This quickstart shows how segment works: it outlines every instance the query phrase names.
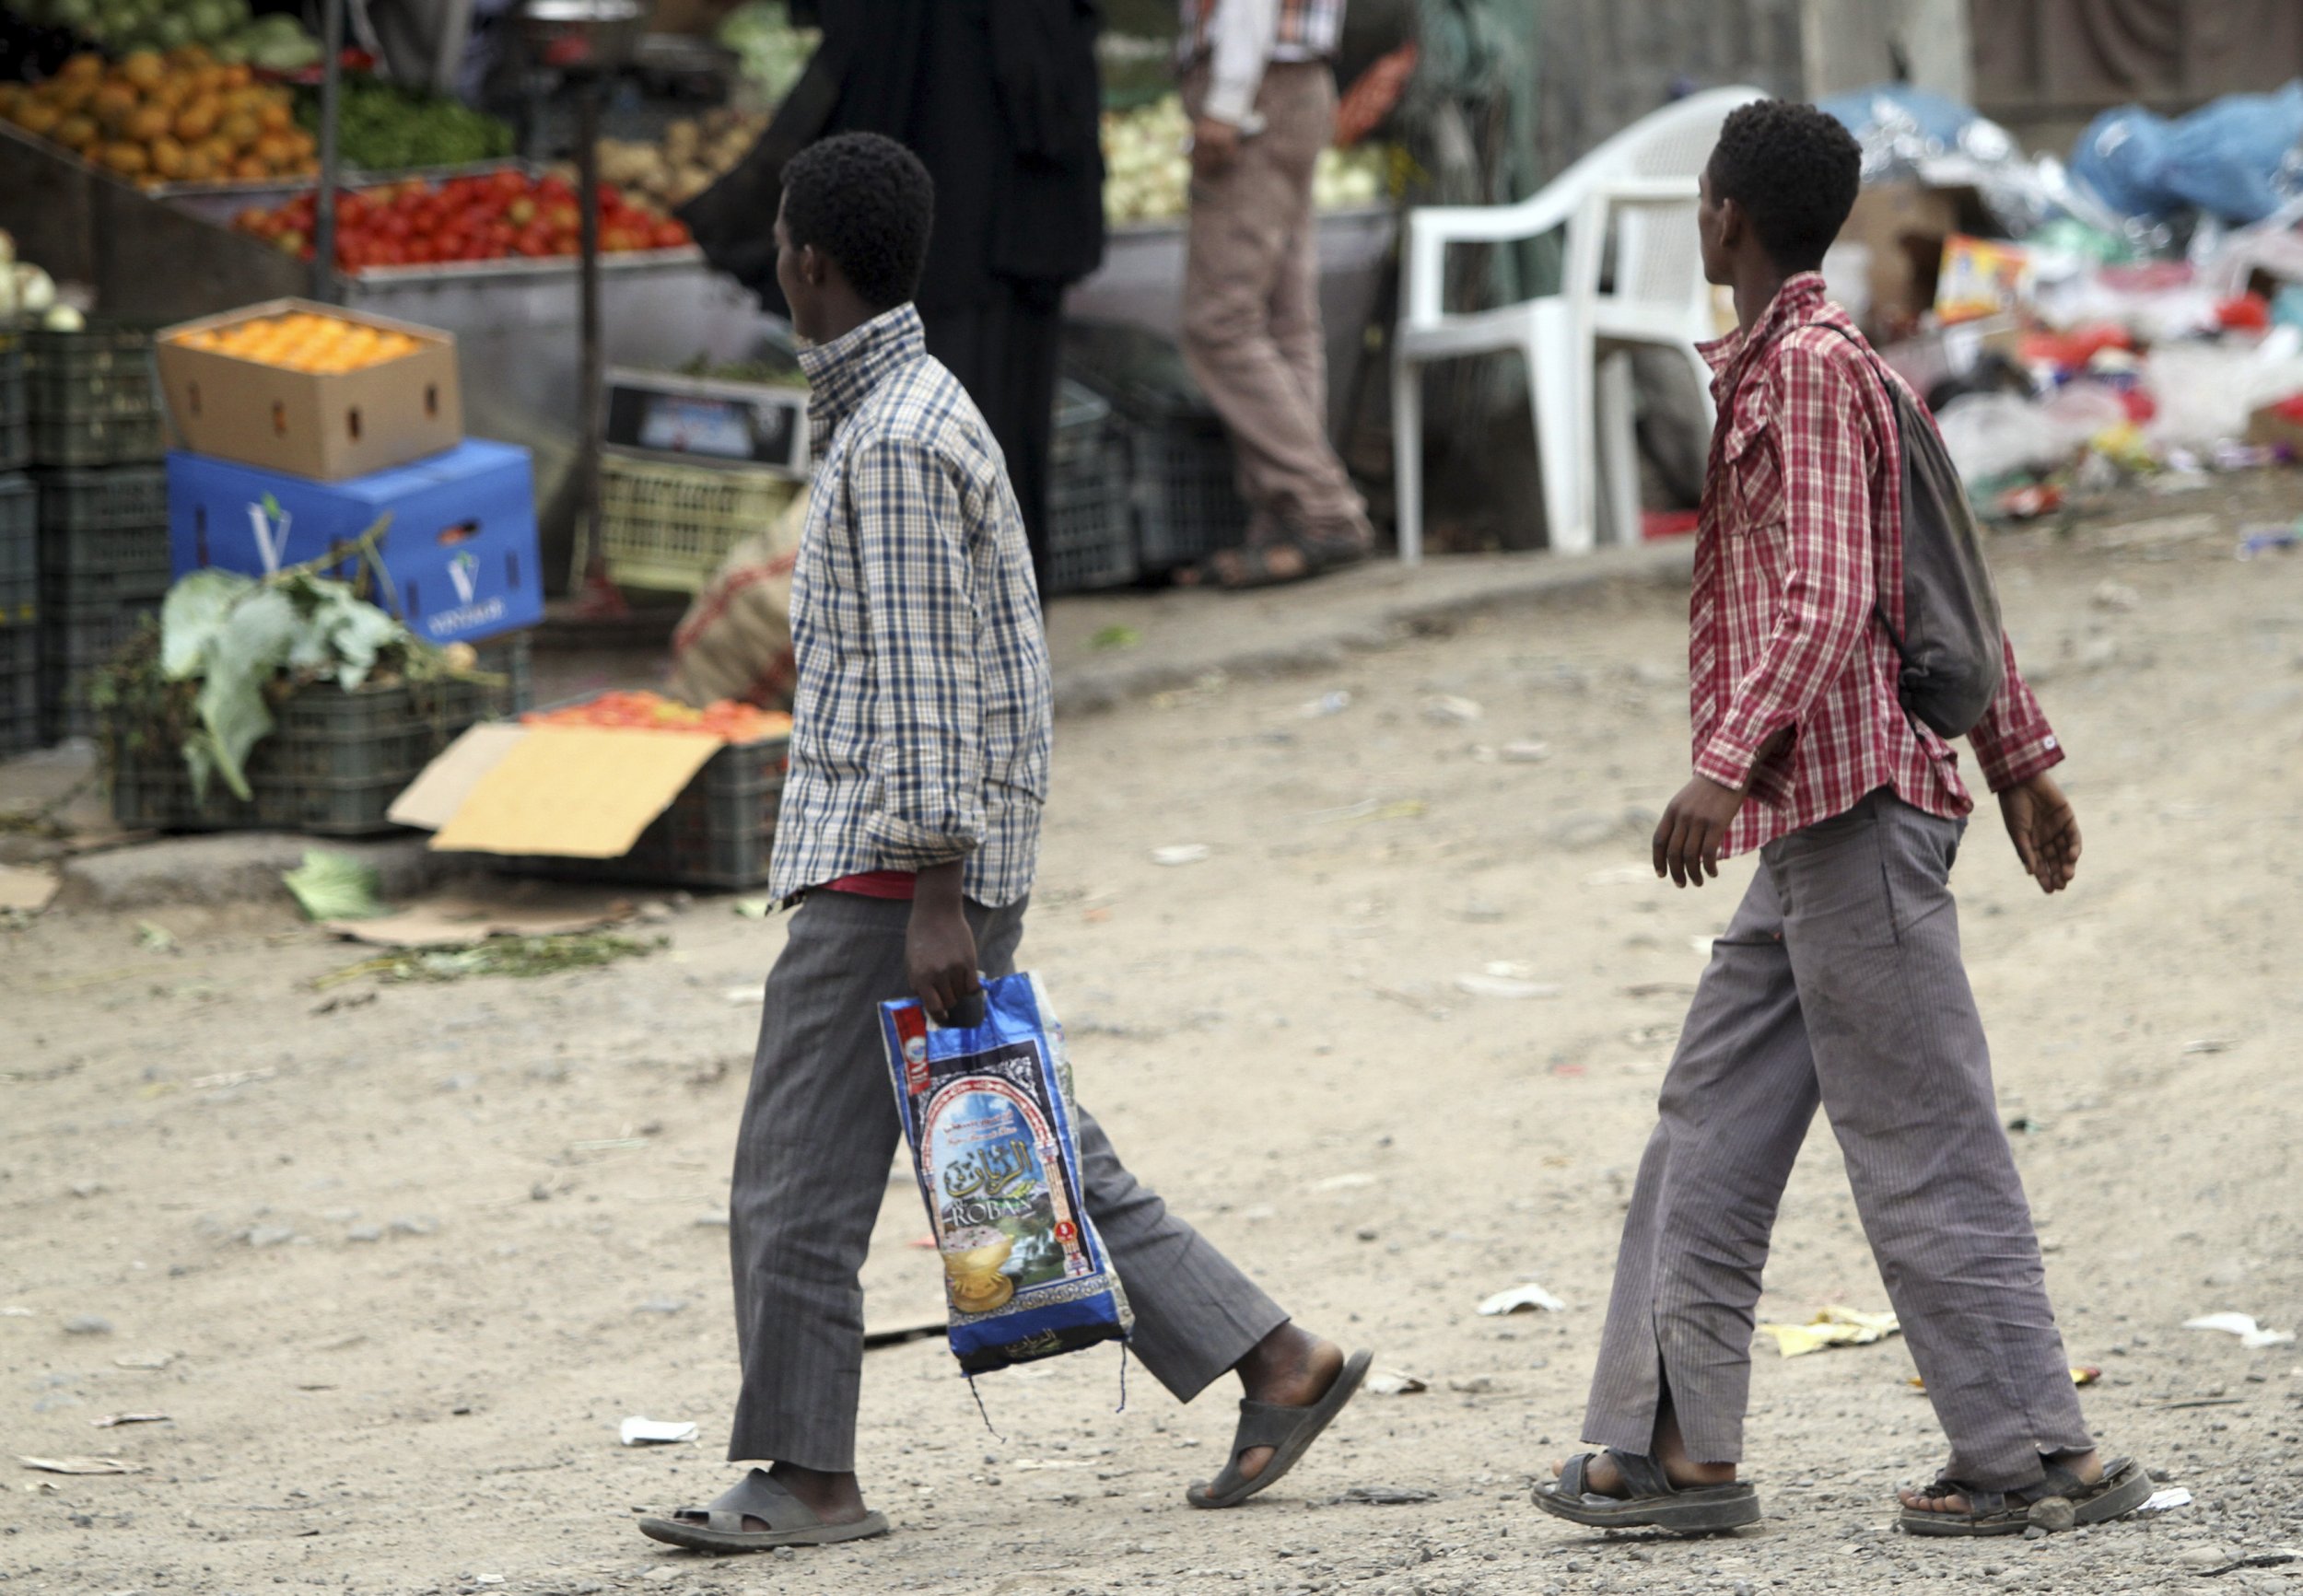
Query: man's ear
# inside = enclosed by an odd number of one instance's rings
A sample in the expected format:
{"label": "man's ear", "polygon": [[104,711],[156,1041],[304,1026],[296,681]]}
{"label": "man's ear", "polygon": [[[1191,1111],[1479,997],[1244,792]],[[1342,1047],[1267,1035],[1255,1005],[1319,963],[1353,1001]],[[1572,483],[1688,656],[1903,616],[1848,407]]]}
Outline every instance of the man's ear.
{"label": "man's ear", "polygon": [[1739,202],[1730,198],[1724,198],[1720,201],[1718,208],[1721,248],[1725,251],[1732,252],[1741,246],[1748,226],[1748,217]]}
{"label": "man's ear", "polygon": [[826,278],[826,258],[812,245],[805,245],[799,250],[798,263],[802,279],[813,286],[822,287]]}

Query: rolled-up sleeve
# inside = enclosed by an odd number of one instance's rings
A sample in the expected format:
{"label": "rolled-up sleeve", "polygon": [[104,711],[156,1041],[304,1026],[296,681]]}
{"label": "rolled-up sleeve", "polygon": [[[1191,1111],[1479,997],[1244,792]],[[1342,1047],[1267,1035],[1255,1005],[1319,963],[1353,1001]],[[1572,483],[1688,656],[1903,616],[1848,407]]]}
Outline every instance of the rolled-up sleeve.
{"label": "rolled-up sleeve", "polygon": [[1983,716],[1970,732],[1970,740],[1991,791],[1997,794],[2026,782],[2063,762],[2066,754],[2028,684],[2019,672],[2011,642],[2003,635],[2004,675],[2001,689]]}
{"label": "rolled-up sleeve", "polygon": [[917,870],[961,859],[982,845],[986,830],[982,688],[977,656],[979,633],[961,494],[947,463],[926,447],[899,436],[865,444],[849,456],[848,483],[856,526],[875,677],[874,775],[878,798],[865,824],[879,868]]}

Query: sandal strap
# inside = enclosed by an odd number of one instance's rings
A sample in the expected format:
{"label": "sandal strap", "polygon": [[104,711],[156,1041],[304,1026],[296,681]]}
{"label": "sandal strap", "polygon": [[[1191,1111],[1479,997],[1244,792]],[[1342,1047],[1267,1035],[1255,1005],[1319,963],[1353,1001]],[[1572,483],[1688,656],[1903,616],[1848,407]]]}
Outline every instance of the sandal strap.
{"label": "sandal strap", "polygon": [[[711,1528],[731,1532],[743,1532],[742,1520],[747,1516],[766,1524],[770,1532],[780,1532],[818,1527],[824,1522],[817,1514],[764,1470],[754,1469],[710,1504]],[[723,1524],[719,1520],[724,1516],[733,1520]]]}
{"label": "sandal strap", "polygon": [[1268,1404],[1245,1400],[1239,1403],[1240,1415],[1232,1454],[1235,1459],[1245,1450],[1259,1447],[1278,1447],[1293,1436],[1301,1423],[1311,1410],[1305,1406]]}
{"label": "sandal strap", "polygon": [[1588,1464],[1594,1460],[1594,1454],[1581,1453],[1570,1458],[1562,1469],[1554,1487],[1561,1497],[1571,1499],[1577,1498],[1587,1493],[1586,1472]]}
{"label": "sandal strap", "polygon": [[1626,1499],[1666,1497],[1676,1494],[1664,1471],[1652,1456],[1624,1452],[1609,1449],[1606,1455],[1613,1462],[1624,1482]]}

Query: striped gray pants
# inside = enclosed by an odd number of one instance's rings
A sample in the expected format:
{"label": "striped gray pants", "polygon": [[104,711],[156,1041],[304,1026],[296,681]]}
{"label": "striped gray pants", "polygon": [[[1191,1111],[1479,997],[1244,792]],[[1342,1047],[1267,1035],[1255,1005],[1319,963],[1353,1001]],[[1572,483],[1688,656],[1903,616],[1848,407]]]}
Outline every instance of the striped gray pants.
{"label": "striped gray pants", "polygon": [[[875,1006],[908,995],[905,957],[909,903],[817,891],[801,903],[767,984],[761,1036],[739,1136],[731,1200],[731,1247],[742,1381],[727,1456],[732,1462],[780,1462],[824,1472],[852,1472],[865,1323],[859,1276],[901,1133]],[[1169,1392],[1187,1402],[1289,1318],[1261,1289],[1125,1170],[1099,1124],[1081,1108],[1076,1119],[1084,1200],[1136,1314],[1128,1349]],[[981,969],[993,977],[1011,973],[1023,926],[1023,903],[995,909],[967,905]]]}
{"label": "striped gray pants", "polygon": [[1767,845],[1755,878],[1701,982],[1666,1079],[1629,1214],[1583,1434],[1592,1444],[1647,1453],[1665,1390],[1694,1460],[1740,1462],[1756,1304],[1780,1198],[1818,1102],[1838,1138],[1863,1225],[1931,1402],[1952,1446],[1948,1475],[1983,1488],[2017,1488],[2040,1478],[2042,1454],[2091,1447],[2044,1287],[2043,1265],[2022,1185],[1996,1113],[1988,1049],[1962,962],[1949,878],[1964,823],[1925,815],[1882,787],[1847,812]]}

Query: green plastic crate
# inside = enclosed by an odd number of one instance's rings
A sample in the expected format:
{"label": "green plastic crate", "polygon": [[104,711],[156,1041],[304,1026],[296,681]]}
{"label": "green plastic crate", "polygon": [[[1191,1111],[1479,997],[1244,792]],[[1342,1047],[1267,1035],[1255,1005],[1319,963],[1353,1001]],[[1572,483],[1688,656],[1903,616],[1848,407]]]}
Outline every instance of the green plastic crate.
{"label": "green plastic crate", "polygon": [[38,527],[37,491],[31,478],[18,472],[0,476],[0,580],[31,577],[38,569]]}
{"label": "green plastic crate", "polygon": [[1109,403],[1081,384],[1066,379],[1060,386],[1054,422],[1047,493],[1048,592],[1050,596],[1126,584],[1138,579],[1140,569],[1131,510],[1127,453]]}
{"label": "green plastic crate", "polygon": [[77,467],[159,460],[163,452],[160,399],[156,378],[151,331],[144,327],[99,324],[76,332],[33,332],[24,335],[23,361],[29,423],[29,460],[40,466]]}
{"label": "green plastic crate", "polygon": [[29,414],[25,379],[22,333],[0,330],[0,472],[19,471],[29,460]]}
{"label": "green plastic crate", "polygon": [[[37,633],[29,624],[0,624],[0,757],[39,747],[41,741],[40,710]],[[6,584],[0,582],[0,595],[5,595]]]}
{"label": "green plastic crate", "polygon": [[276,728],[251,751],[246,771],[251,797],[242,801],[218,779],[195,798],[188,769],[175,749],[142,746],[117,716],[104,727],[114,819],[123,828],[181,831],[280,829],[338,836],[367,835],[393,829],[386,811],[424,766],[470,725],[509,712],[508,688],[452,680],[418,691],[404,683],[368,684],[348,693],[326,683],[304,687],[275,708]]}
{"label": "green plastic crate", "polygon": [[158,611],[159,592],[144,600],[66,604],[53,596],[56,590],[43,580],[41,591],[38,631],[42,730],[49,741],[98,734],[99,728],[87,700],[88,678],[108,664]]}
{"label": "green plastic crate", "polygon": [[130,465],[99,469],[44,470],[34,474],[39,487],[40,567],[51,603],[71,607],[111,600],[146,600],[162,594],[171,580],[165,468],[155,465]]}

